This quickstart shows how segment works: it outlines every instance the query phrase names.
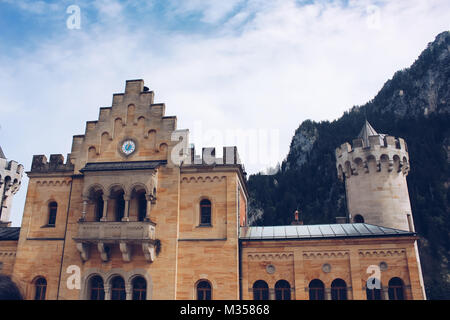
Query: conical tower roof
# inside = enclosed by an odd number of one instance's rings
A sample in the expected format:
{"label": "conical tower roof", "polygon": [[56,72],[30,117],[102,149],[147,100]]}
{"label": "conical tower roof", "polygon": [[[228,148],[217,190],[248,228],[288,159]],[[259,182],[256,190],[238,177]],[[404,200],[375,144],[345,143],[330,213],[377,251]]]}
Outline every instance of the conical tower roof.
{"label": "conical tower roof", "polygon": [[363,145],[366,147],[368,147],[370,145],[369,141],[369,137],[378,135],[380,136],[380,140],[384,138],[384,134],[378,134],[375,129],[371,126],[369,122],[366,120],[358,136],[359,139],[360,137],[363,141]]}
{"label": "conical tower roof", "polygon": [[0,158],[6,159],[6,158],[0,145]]}

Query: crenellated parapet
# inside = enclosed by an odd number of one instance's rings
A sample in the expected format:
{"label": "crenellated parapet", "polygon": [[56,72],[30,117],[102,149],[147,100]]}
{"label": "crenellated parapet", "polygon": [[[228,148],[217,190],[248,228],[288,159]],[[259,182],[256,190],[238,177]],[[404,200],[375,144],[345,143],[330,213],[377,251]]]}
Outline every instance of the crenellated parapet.
{"label": "crenellated parapet", "polygon": [[19,190],[24,169],[22,165],[13,160],[7,161],[6,159],[0,158],[0,189],[6,188],[9,193],[14,194]]}
{"label": "crenellated parapet", "polygon": [[237,149],[234,145],[233,147],[223,147],[223,153],[222,157],[216,157],[216,150],[214,147],[206,148],[202,148],[202,152],[200,156],[195,153],[195,148],[191,148],[187,149],[187,156],[185,157],[182,166],[202,166],[233,165],[241,166],[244,173],[245,169],[241,161]]}
{"label": "crenellated parapet", "polygon": [[408,151],[406,143],[402,138],[398,138],[385,134],[378,134],[367,120],[356,139],[351,143],[346,142],[336,149],[336,165],[339,179],[345,182],[345,198],[347,202],[348,219],[354,223],[364,223],[403,230],[413,231],[413,222],[406,178],[410,168]]}
{"label": "crenellated parapet", "polygon": [[344,175],[347,179],[353,176],[367,173],[382,172],[390,172],[396,174],[401,173],[406,176],[409,171],[409,157],[406,143],[403,139],[381,134],[369,136],[366,143],[363,138],[354,139],[352,144],[347,142],[338,147],[335,152],[336,156],[336,163],[339,179],[343,181]]}
{"label": "crenellated parapet", "polygon": [[0,227],[9,226],[10,222],[9,221],[13,196],[17,193],[20,188],[21,184],[21,180],[23,175],[24,167],[20,164],[14,160],[8,161],[3,155],[0,159]]}
{"label": "crenellated parapet", "polygon": [[51,154],[48,162],[46,155],[34,155],[32,160],[31,171],[28,173],[56,173],[73,172],[74,166],[71,160],[69,155],[66,160],[68,161],[64,162],[64,156],[60,154]]}

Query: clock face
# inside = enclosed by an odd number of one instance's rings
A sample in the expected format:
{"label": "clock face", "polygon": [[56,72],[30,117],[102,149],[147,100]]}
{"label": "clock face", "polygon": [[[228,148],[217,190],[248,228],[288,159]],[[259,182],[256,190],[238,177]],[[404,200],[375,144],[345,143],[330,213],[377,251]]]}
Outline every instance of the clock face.
{"label": "clock face", "polygon": [[125,140],[122,145],[121,149],[122,151],[125,155],[129,155],[133,153],[135,151],[136,147],[136,145],[134,141],[132,140]]}

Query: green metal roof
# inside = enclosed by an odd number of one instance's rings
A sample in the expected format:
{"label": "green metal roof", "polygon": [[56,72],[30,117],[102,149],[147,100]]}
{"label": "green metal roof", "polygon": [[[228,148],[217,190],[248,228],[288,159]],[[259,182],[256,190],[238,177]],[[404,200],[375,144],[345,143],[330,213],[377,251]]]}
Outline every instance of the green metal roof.
{"label": "green metal roof", "polygon": [[241,227],[240,238],[242,240],[279,240],[283,239],[290,240],[298,240],[322,238],[340,238],[363,237],[397,236],[412,236],[417,235],[413,232],[407,231],[384,227],[363,223],[350,223],[346,224],[331,224],[309,225],[266,226],[256,227]]}

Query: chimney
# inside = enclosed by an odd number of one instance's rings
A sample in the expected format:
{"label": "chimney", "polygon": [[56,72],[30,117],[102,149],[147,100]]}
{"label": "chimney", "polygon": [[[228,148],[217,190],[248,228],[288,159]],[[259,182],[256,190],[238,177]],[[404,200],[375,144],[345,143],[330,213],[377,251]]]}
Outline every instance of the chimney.
{"label": "chimney", "polygon": [[303,221],[300,220],[300,214],[298,210],[297,209],[294,213],[294,221],[290,224],[295,225],[303,225]]}

